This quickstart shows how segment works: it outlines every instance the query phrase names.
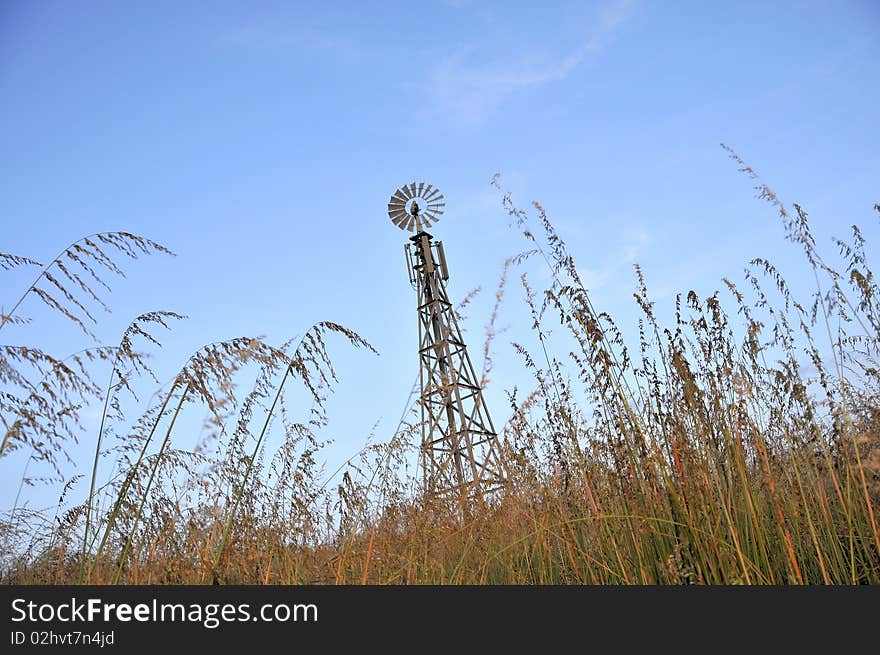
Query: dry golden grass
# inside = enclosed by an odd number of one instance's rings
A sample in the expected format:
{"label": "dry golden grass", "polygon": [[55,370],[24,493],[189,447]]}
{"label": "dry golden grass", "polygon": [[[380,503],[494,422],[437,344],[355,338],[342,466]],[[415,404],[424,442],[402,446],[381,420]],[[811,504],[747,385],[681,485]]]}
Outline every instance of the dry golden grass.
{"label": "dry golden grass", "polygon": [[[849,242],[837,241],[840,265],[828,265],[813,241],[804,209],[786,206],[760,181],[757,194],[776,208],[789,240],[801,248],[815,292],[802,304],[770,261],[755,259],[747,269],[745,289],[725,279],[727,294],[701,298],[692,292],[675,297],[675,322],[662,326],[638,268],[639,343],[627,345],[610,316],[596,311],[567,249],[539,203],[531,214],[515,207],[508,193],[502,202],[531,249],[506,263],[486,337],[484,380],[490,375],[495,321],[511,270],[530,257],[542,258],[553,273],[551,286],[539,293],[521,276],[534,342],[513,345],[534,380],[533,389],[509,397],[512,415],[501,435],[507,478],[501,489],[475,501],[463,514],[458,504],[422,496],[404,464],[411,456],[420,426],[405,424],[389,443],[371,444],[349,462],[331,487],[320,480],[324,393],[335,378],[323,337],[340,332],[355,346],[370,347],[360,336],[339,325],[319,322],[298,342],[275,347],[248,337],[207,346],[195,354],[134,423],[126,422],[121,395],[150,371],[136,345],[156,340],[149,331],[179,316],[154,311],[137,318],[116,348],[98,346],[63,360],[32,348],[2,346],[0,372],[4,436],[0,456],[21,447],[56,466],[78,429],[77,410],[88,401],[101,401],[105,413],[90,470],[90,492],[83,503],[66,503],[68,480],[55,518],[14,509],[3,519],[2,581],[19,583],[494,584],[872,584],[880,583],[880,426],[877,289],[856,226]],[[100,302],[101,271],[120,272],[113,257],[166,250],[157,244],[123,233],[92,237],[66,249],[27,291],[90,334],[87,300]],[[198,448],[184,451],[175,445],[175,420],[190,405],[206,410],[205,435]],[[301,382],[313,401],[314,413],[298,423],[284,403],[292,382]],[[266,432],[274,416],[285,436],[278,451],[267,452]],[[111,381],[102,387],[89,374],[90,364],[109,362]],[[559,355],[548,328],[563,326],[572,345]],[[103,458],[114,458],[113,476],[99,485],[96,473]],[[252,391],[239,398],[236,382],[254,370]],[[36,265],[26,258],[1,255],[4,268]],[[1,322],[18,323],[18,302]],[[757,180],[755,173],[729,150],[742,171]],[[73,275],[74,263],[92,277]]]}

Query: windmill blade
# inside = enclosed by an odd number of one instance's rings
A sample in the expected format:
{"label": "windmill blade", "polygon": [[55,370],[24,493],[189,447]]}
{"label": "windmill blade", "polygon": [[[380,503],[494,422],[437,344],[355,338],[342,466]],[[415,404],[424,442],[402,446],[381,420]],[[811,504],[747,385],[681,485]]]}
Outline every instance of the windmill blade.
{"label": "windmill blade", "polygon": [[409,184],[409,191],[410,189],[412,195],[409,197],[415,197],[419,194],[417,194],[417,190],[416,183],[414,182]]}
{"label": "windmill blade", "polygon": [[425,184],[424,182],[420,182],[419,181],[418,186],[417,196],[420,197],[424,198],[423,191]]}

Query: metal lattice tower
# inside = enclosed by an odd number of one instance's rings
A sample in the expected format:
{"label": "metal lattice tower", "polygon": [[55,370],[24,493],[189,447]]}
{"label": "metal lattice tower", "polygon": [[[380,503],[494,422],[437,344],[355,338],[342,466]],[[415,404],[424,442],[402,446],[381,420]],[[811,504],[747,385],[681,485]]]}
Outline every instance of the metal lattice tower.
{"label": "metal lattice tower", "polygon": [[501,480],[502,473],[497,446],[497,436],[451,302],[445,287],[449,274],[442,242],[434,240],[426,230],[444,212],[444,198],[438,189],[424,183],[412,183],[397,190],[390,199],[387,212],[396,226],[414,233],[405,247],[410,282],[417,293],[418,308],[421,404],[421,459],[425,488],[428,493],[465,495],[472,491],[485,490]]}

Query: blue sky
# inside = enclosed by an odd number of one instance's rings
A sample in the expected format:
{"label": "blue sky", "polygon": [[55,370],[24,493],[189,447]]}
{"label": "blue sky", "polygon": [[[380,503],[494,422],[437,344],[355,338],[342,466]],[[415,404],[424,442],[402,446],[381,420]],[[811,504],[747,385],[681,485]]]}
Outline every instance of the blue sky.
{"label": "blue sky", "polygon": [[[279,342],[324,319],[341,322],[374,343],[381,357],[350,351],[340,340],[331,347],[341,380],[330,406],[331,461],[355,453],[378,420],[380,438],[394,429],[417,370],[415,300],[408,284],[401,245],[405,239],[384,214],[387,198],[400,184],[423,179],[442,188],[448,211],[433,233],[444,241],[452,272],[449,291],[456,298],[481,285],[466,326],[478,369],[483,334],[503,260],[527,246],[510,227],[490,178],[497,171],[521,207],[540,199],[578,262],[597,305],[625,325],[635,325],[633,262],[642,264],[659,307],[670,307],[676,290],[710,294],[754,257],[762,255],[800,272],[796,248],[786,243],[772,209],[753,198],[751,184],[719,146],[721,141],[735,148],[787,202],[800,201],[810,213],[821,245],[859,222],[869,238],[879,236],[873,211],[880,178],[880,74],[880,6],[875,2],[477,2],[461,1],[428,3],[150,2],[4,2],[0,10],[0,250],[44,260],[78,237],[104,230],[128,230],[164,243],[179,255],[129,263],[97,332],[113,344],[133,316],[155,308],[189,315],[168,337],[156,367],[168,377],[202,343],[248,334]],[[498,425],[508,417],[503,390],[524,381],[508,341],[528,325],[513,274],[491,386],[488,395]],[[87,346],[80,335],[42,313],[33,300],[21,310],[36,321],[25,330],[4,329],[4,342],[29,342],[62,354]],[[30,281],[25,273],[6,273],[0,301],[7,308]],[[17,482],[22,461],[11,458],[0,465]]]}

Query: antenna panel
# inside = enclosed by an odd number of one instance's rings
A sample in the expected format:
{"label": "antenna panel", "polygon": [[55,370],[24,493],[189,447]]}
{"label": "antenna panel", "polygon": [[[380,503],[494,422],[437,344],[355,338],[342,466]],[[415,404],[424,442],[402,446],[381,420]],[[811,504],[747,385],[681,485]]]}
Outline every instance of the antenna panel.
{"label": "antenna panel", "polygon": [[437,243],[437,250],[440,267],[441,274],[443,281],[448,281],[449,277],[448,267],[446,261],[442,240]]}

